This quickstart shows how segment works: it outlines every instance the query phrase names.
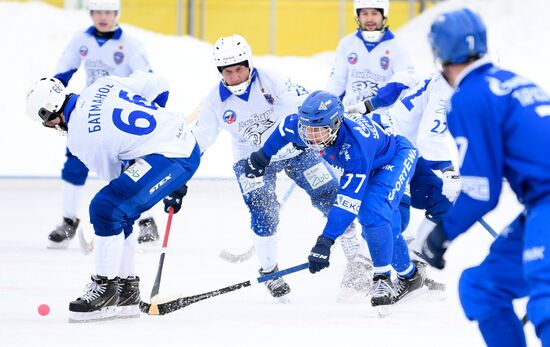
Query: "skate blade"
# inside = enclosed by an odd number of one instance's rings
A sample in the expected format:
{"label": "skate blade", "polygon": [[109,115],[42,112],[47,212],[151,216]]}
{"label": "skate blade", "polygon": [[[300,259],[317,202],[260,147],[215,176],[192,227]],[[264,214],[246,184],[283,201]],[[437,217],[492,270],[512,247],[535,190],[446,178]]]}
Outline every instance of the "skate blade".
{"label": "skate blade", "polygon": [[428,294],[429,291],[427,287],[423,286],[421,286],[421,287],[411,292],[410,292],[402,298],[394,303],[393,305],[395,306],[400,304],[414,299],[425,294]]}
{"label": "skate blade", "polygon": [[108,320],[116,319],[118,317],[118,313],[117,306],[109,306],[103,308],[100,310],[92,312],[70,312],[69,323],[84,323],[101,321]]}
{"label": "skate blade", "polygon": [[392,310],[392,305],[380,305],[375,307],[375,310],[376,308],[378,318],[383,318],[390,314]]}
{"label": "skate blade", "polygon": [[56,242],[49,240],[48,241],[47,248],[50,249],[67,249],[69,246],[70,241],[71,240],[67,239],[60,242]]}
{"label": "skate blade", "polygon": [[139,318],[141,313],[140,308],[139,310],[139,305],[129,305],[127,306],[119,306],[120,310],[118,314],[118,318],[123,319]]}

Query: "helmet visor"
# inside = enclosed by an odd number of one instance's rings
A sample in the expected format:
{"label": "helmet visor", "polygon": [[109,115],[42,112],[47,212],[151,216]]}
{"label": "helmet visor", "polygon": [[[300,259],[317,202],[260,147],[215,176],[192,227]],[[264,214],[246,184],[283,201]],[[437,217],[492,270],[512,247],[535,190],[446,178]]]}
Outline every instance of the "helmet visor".
{"label": "helmet visor", "polygon": [[44,121],[42,122],[46,122],[54,120],[59,114],[56,112],[52,112],[43,107],[38,111],[38,113],[39,117]]}

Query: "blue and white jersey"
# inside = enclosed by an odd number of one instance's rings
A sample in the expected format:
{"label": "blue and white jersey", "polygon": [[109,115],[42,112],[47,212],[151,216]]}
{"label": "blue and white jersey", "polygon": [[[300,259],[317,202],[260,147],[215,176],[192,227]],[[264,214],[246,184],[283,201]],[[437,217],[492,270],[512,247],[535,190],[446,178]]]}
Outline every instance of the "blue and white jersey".
{"label": "blue and white jersey", "polygon": [[404,96],[391,107],[382,116],[382,121],[387,123],[396,131],[411,141],[419,151],[421,156],[428,162],[433,169],[443,169],[452,165],[453,153],[450,146],[454,146],[447,124],[446,107],[448,101],[453,92],[452,88],[440,73],[435,73],[421,80],[416,86],[405,92]]}
{"label": "blue and white jersey", "polygon": [[[188,158],[197,142],[186,125],[182,114],[168,112],[164,108],[168,98],[168,87],[166,81],[152,73],[137,71],[127,78],[111,76],[100,79],[77,95],[71,97],[65,109],[68,127],[67,147],[76,156],[92,171],[105,180],[111,180],[121,175],[121,162],[132,160],[149,154],[158,153],[170,158]],[[133,173],[142,176],[149,168],[143,167],[143,172]]]}
{"label": "blue and white jersey", "polygon": [[96,35],[96,29],[92,26],[85,31],[77,34],[74,36],[58,61],[55,71],[55,77],[62,81],[66,87],[73,75],[83,63],[86,73],[86,85],[88,86],[95,82],[98,78],[106,76],[120,76],[125,77],[138,70],[145,71],[152,71],[146,56],[142,45],[138,40],[124,32],[121,28],[117,28],[112,37],[107,39]]}
{"label": "blue and white jersey", "polygon": [[[396,139],[394,135],[387,134],[380,125],[363,116],[355,115],[346,115],[338,133],[335,143],[321,151],[322,157],[330,164],[343,170],[343,174],[341,178],[337,198],[328,215],[328,221],[322,234],[334,240],[341,235],[357,216],[362,204],[368,204],[368,197],[365,192],[370,176],[373,171],[387,164],[394,157],[396,150]],[[266,142],[263,148],[264,152],[269,158],[289,143],[293,143],[299,146],[306,146],[298,134],[298,115],[294,114],[285,118],[278,128]]]}
{"label": "blue and white jersey", "polygon": [[548,153],[550,146],[550,96],[537,85],[525,78],[495,66],[486,58],[473,63],[459,77],[456,90],[451,99],[448,117],[449,130],[457,142],[461,159],[462,192],[444,220],[444,228],[447,232],[450,240],[466,230],[484,215],[496,206],[500,195],[503,178],[506,178],[518,198],[527,208],[540,202],[550,200],[550,157]]}
{"label": "blue and white jersey", "polygon": [[403,90],[416,84],[416,78],[413,65],[407,54],[401,47],[391,31],[387,29],[379,43],[373,43],[364,40],[359,30],[355,33],[348,35],[341,40],[336,51],[335,63],[325,90],[343,99],[344,106],[350,106],[378,94],[379,89],[390,84],[380,96],[380,100],[375,101],[376,107],[384,107],[393,104]]}
{"label": "blue and white jersey", "polygon": [[[203,154],[215,141],[220,131],[225,130],[231,134],[235,161],[247,158],[249,154],[260,148],[277,127],[280,121],[287,115],[296,113],[298,108],[308,93],[304,88],[291,82],[290,79],[282,77],[277,73],[255,68],[252,74],[252,80],[246,92],[242,95],[234,95],[226,88],[222,82],[211,91],[202,106],[198,122],[192,130]],[[301,153],[292,146],[288,146],[272,159],[279,160],[293,157]]]}

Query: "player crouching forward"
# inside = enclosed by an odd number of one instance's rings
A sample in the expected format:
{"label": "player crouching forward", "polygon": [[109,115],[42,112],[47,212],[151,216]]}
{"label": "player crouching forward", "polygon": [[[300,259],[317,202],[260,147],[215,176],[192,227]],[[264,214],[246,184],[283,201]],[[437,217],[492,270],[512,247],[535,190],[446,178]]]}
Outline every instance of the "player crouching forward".
{"label": "player crouching forward", "polygon": [[[312,249],[308,259],[310,272],[315,273],[329,266],[330,249],[334,242],[349,226],[356,217],[362,226],[362,235],[369,247],[374,267],[374,272],[371,304],[380,308],[380,313],[384,313],[386,308],[422,286],[423,278],[410,259],[407,246],[400,232],[400,218],[398,206],[408,183],[414,172],[418,152],[408,140],[401,136],[388,134],[377,124],[364,117],[344,114],[343,106],[337,97],[324,91],[316,91],[308,96],[300,108],[298,113],[287,117],[281,125],[278,132],[274,132],[261,149],[251,154],[248,161],[247,174],[251,176],[260,176],[273,154],[290,142],[319,150],[324,158],[331,164],[342,169],[343,172],[336,201],[330,209],[325,228]],[[392,266],[397,272],[398,280],[393,286],[390,278]]]}
{"label": "player crouching forward", "polygon": [[[193,136],[186,126],[182,115],[165,111],[164,107],[168,98],[168,89],[165,81],[154,74],[139,71],[126,78],[118,77],[103,77],[83,90],[80,95],[68,94],[59,80],[45,77],[33,86],[27,96],[27,115],[33,119],[41,121],[44,126],[67,131],[67,145],[70,151],[101,178],[111,182],[96,194],[90,205],[90,220],[95,230],[95,261],[96,271],[81,297],[69,303],[70,322],[77,322],[106,319],[118,316],[139,316],[139,279],[136,275],[134,263],[136,236],[132,231],[133,225],[140,215],[165,197],[165,204],[173,207],[176,213],[186,192],[186,183],[196,171],[200,161],[200,152]],[[120,170],[125,162],[131,163],[126,169]]]}

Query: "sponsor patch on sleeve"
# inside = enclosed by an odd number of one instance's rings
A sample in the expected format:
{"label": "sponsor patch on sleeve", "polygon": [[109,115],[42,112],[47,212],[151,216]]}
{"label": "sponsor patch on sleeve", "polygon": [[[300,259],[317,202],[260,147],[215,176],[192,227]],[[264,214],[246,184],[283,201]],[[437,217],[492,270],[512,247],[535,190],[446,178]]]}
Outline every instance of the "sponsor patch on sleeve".
{"label": "sponsor patch on sleeve", "polygon": [[361,206],[361,201],[356,199],[354,199],[344,195],[338,194],[335,202],[334,205],[340,208],[356,215],[358,214]]}

